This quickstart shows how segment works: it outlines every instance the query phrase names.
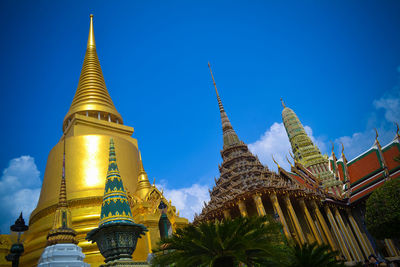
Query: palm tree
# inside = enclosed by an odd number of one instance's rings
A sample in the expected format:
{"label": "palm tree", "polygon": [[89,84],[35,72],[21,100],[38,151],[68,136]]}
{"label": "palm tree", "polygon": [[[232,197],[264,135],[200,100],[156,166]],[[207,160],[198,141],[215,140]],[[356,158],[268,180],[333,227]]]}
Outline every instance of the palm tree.
{"label": "palm tree", "polygon": [[315,243],[311,244],[305,244],[301,246],[297,244],[297,245],[291,247],[291,252],[289,258],[291,262],[289,266],[292,267],[335,267],[346,266],[341,262],[336,259],[339,254],[338,252],[334,252],[330,251],[330,249],[328,245],[319,246]]}
{"label": "palm tree", "polygon": [[153,266],[166,266],[170,265],[178,267],[183,266],[199,266],[224,267],[237,266],[244,263],[248,266],[271,266],[288,265],[281,263],[288,257],[284,257],[287,251],[284,236],[280,233],[281,225],[269,216],[257,217],[241,217],[231,220],[227,220],[212,222],[203,222],[197,225],[192,224],[182,229],[178,229],[173,235],[160,241],[159,249],[155,251],[156,255],[152,262]]}

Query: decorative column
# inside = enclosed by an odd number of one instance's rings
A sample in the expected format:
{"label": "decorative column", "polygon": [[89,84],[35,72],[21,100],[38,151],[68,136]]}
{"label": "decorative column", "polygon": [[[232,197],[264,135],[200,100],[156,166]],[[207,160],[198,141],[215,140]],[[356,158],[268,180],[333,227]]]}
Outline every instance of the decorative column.
{"label": "decorative column", "polygon": [[226,219],[230,219],[231,218],[230,213],[228,209],[224,209],[223,212],[224,218]]}
{"label": "decorative column", "polygon": [[242,217],[246,217],[248,216],[245,204],[243,200],[241,198],[238,202],[238,206]]}
{"label": "decorative column", "polygon": [[351,253],[357,261],[362,262],[363,258],[363,256],[353,236],[352,235],[351,231],[346,225],[337,207],[334,207],[334,211],[336,219],[337,220],[339,225],[342,230],[342,234],[343,232],[348,245],[349,244],[350,249]]}
{"label": "decorative column", "polygon": [[357,223],[354,218],[350,210],[349,209],[345,210],[347,211],[348,218],[353,228],[356,233],[355,234],[358,239],[360,242],[365,256],[367,257],[372,254],[374,254],[374,253],[373,249],[372,252],[367,244],[368,241],[369,243],[369,240],[365,240],[365,239],[359,228]]}
{"label": "decorative column", "polygon": [[146,235],[148,244],[148,253],[151,254],[152,252],[152,247],[150,235],[150,234],[149,230],[147,233],[146,231]]}
{"label": "decorative column", "polygon": [[259,194],[255,194],[254,196],[253,194],[253,199],[255,203],[257,210],[259,216],[265,216],[266,214],[264,206],[262,202],[261,196]]}
{"label": "decorative column", "polygon": [[335,234],[336,238],[338,241],[342,251],[344,255],[348,261],[352,261],[352,258],[344,240],[341,234],[338,226],[335,221],[334,217],[331,211],[328,206],[325,206],[325,211],[327,215],[329,221]]}
{"label": "decorative column", "polygon": [[318,206],[314,200],[312,200],[311,203],[312,206],[320,224],[324,232],[330,246],[331,246],[332,250],[338,250],[334,242],[330,231],[327,224],[320,211]]}
{"label": "decorative column", "polygon": [[317,230],[313,220],[307,208],[306,204],[303,197],[299,201],[299,203],[306,218],[317,242],[320,245],[324,244],[323,243]]}
{"label": "decorative column", "polygon": [[293,221],[298,235],[300,240],[301,244],[304,244],[306,241],[305,236],[301,228],[301,226],[296,215],[292,205],[290,201],[289,195],[285,195],[284,198],[286,206]]}
{"label": "decorative column", "polygon": [[389,253],[391,257],[399,256],[399,255],[395,246],[392,240],[393,239],[384,239],[385,247],[386,245],[387,250]]}
{"label": "decorative column", "polygon": [[[361,261],[367,257],[369,256],[367,254],[366,257],[364,257],[363,252],[360,246],[357,242],[355,230],[353,231],[350,225],[347,221],[348,220],[344,220],[344,223],[346,227],[349,234],[351,240],[354,245],[355,249],[361,260],[359,261]],[[343,215],[342,218],[343,220]]]}
{"label": "decorative column", "polygon": [[270,195],[270,199],[273,205],[274,210],[277,215],[278,215],[281,222],[283,226],[284,233],[287,238],[287,239],[291,239],[291,237],[289,229],[280,206],[279,203],[278,199],[275,192],[272,192]]}

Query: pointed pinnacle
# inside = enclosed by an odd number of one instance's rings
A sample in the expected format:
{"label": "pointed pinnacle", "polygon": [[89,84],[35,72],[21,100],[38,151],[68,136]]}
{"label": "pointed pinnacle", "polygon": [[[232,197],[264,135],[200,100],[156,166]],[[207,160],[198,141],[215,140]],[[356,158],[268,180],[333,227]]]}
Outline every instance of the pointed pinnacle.
{"label": "pointed pinnacle", "polygon": [[87,48],[91,48],[90,47],[94,48],[96,47],[94,34],[93,21],[93,14],[91,14],[90,17],[90,24],[89,35],[87,44]]}
{"label": "pointed pinnacle", "polygon": [[271,155],[272,159],[274,163],[278,166],[279,169],[280,167],[280,166],[275,160],[272,154]]}
{"label": "pointed pinnacle", "polygon": [[286,107],[282,98],[280,98],[281,102],[281,103],[284,109]]}

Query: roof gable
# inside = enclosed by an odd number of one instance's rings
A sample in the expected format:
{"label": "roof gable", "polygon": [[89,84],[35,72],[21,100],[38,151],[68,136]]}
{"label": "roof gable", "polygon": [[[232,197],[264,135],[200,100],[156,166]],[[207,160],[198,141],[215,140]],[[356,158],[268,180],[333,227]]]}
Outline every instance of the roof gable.
{"label": "roof gable", "polygon": [[349,174],[350,182],[352,185],[369,176],[373,174],[382,169],[382,165],[380,157],[377,149],[372,149],[359,156],[358,158],[347,165]]}
{"label": "roof gable", "polygon": [[399,156],[400,154],[400,144],[397,142],[393,142],[383,148],[382,150],[384,159],[385,159],[385,162],[390,173],[391,173],[399,169],[400,169],[400,162],[395,161],[394,158]]}

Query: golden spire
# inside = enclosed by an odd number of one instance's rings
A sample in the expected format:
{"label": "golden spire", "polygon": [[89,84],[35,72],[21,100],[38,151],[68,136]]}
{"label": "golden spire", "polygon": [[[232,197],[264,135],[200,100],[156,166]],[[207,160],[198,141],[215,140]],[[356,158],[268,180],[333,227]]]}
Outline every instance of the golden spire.
{"label": "golden spire", "polygon": [[210,62],[208,62],[208,66],[210,70],[210,72],[213,82],[215,89],[220,110],[221,113],[225,111],[224,110],[221,99],[220,98],[216,85],[215,80],[213,76],[212,70],[210,64]]}
{"label": "golden spire", "polygon": [[93,14],[91,14],[90,17],[90,22],[89,35],[87,44],[87,48],[91,47],[95,48],[96,47],[94,34],[93,19]]}
{"label": "golden spire", "polygon": [[376,128],[374,128],[376,135],[375,140],[375,144],[373,145],[376,145],[378,150],[379,155],[381,159],[381,165],[385,172],[386,176],[386,178],[389,178],[389,171],[387,167],[387,166],[382,150],[382,148],[379,142],[378,137],[379,136],[378,132]]}
{"label": "golden spire", "polygon": [[140,151],[139,153],[139,170],[137,186],[136,192],[135,194],[139,196],[142,199],[144,199],[151,188],[151,185],[149,181],[148,176],[144,169],[142,160]]}
{"label": "golden spire", "polygon": [[342,149],[341,154],[343,158],[344,155],[344,146],[342,142],[341,143]]}
{"label": "golden spire", "polygon": [[397,122],[395,123],[397,128],[396,131],[396,132],[395,141],[396,139],[400,141],[399,126],[399,125]]}
{"label": "golden spire", "polygon": [[293,166],[291,162],[288,158],[286,154],[285,157],[287,161],[290,165],[293,169]]}
{"label": "golden spire", "polygon": [[282,98],[280,98],[281,102],[281,103],[284,109],[286,107]]}
{"label": "golden spire", "polygon": [[275,164],[276,164],[278,168],[282,168],[280,166],[275,160],[272,154],[271,155],[272,159]]}
{"label": "golden spire", "polygon": [[96,48],[93,25],[93,15],[90,15],[90,26],[86,52],[77,89],[73,100],[69,110],[64,119],[63,126],[64,131],[70,117],[77,113],[87,115],[106,120],[111,119],[109,120],[123,124],[122,118],[116,109],[107,90],[97,53]]}
{"label": "golden spire", "polygon": [[65,140],[66,138],[64,137],[63,145],[64,145],[63,157],[62,176],[60,190],[59,196],[59,200],[58,207],[68,207],[67,202],[66,184],[65,177]]}
{"label": "golden spire", "polygon": [[229,146],[237,144],[240,142],[238,137],[235,132],[231,124],[222,104],[216,85],[211,68],[210,64],[208,61],[208,65],[215,89],[219,106],[222,125],[223,133],[224,146]]}
{"label": "golden spire", "polygon": [[47,236],[47,246],[62,243],[67,243],[78,244],[76,237],[76,232],[72,228],[71,218],[71,214],[68,206],[66,189],[65,168],[65,141],[66,139],[64,135],[64,142],[63,161],[61,182],[59,196],[59,200],[57,209],[54,217],[53,226],[49,232]]}

